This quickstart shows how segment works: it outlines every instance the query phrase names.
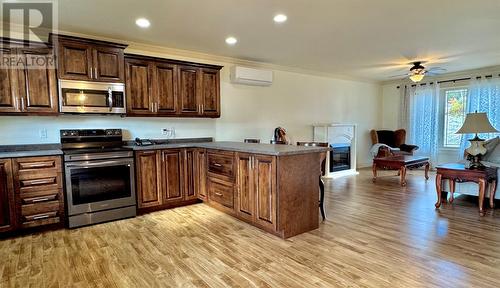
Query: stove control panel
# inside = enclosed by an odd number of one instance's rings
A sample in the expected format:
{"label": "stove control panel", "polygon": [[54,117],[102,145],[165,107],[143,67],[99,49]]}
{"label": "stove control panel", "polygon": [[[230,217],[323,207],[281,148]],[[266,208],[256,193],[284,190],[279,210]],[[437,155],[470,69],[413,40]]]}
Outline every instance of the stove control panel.
{"label": "stove control panel", "polygon": [[118,136],[122,136],[122,130],[120,129],[83,129],[79,130],[60,130],[60,134],[61,138],[85,137],[104,137],[111,136],[115,137]]}

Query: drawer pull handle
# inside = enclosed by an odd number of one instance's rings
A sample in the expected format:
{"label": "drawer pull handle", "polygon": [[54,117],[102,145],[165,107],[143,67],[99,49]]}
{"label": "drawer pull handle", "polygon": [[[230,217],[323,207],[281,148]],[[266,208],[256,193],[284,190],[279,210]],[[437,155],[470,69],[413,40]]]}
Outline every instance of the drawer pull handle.
{"label": "drawer pull handle", "polygon": [[33,217],[33,220],[38,220],[42,219],[49,218],[50,215],[46,214],[44,215],[38,215]]}
{"label": "drawer pull handle", "polygon": [[24,199],[24,202],[27,204],[32,204],[34,203],[43,202],[51,200],[55,200],[57,196],[58,195],[53,195],[49,196],[45,196],[39,197],[28,198]]}
{"label": "drawer pull handle", "polygon": [[32,202],[33,203],[48,201],[50,199],[47,197],[43,197],[45,198],[41,198],[33,199]]}
{"label": "drawer pull handle", "polygon": [[215,192],[214,194],[217,196],[221,197],[224,195],[221,193]]}
{"label": "drawer pull handle", "polygon": [[214,166],[218,167],[222,167],[224,165],[217,163],[213,163]]}
{"label": "drawer pull handle", "polygon": [[54,184],[55,182],[55,178],[44,178],[46,179],[30,180],[26,180],[22,181],[24,185],[22,186],[44,185],[42,184]]}
{"label": "drawer pull handle", "polygon": [[55,166],[53,161],[49,161],[51,162],[40,162],[24,163],[20,163],[21,168],[24,169],[28,169],[45,168],[53,167]]}

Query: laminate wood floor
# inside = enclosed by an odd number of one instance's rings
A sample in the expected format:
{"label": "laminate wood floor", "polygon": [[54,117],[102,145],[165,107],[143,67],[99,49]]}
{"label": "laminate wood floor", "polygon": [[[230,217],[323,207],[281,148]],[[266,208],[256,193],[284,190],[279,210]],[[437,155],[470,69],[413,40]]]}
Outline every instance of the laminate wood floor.
{"label": "laminate wood floor", "polygon": [[421,172],[409,172],[407,188],[400,187],[395,172],[382,172],[376,184],[372,184],[370,170],[362,170],[359,176],[327,181],[327,221],[320,225],[320,229],[294,237],[284,241],[202,204],[152,213],[131,219],[71,230],[60,230],[14,238],[0,240],[0,286],[5,287],[500,287],[500,210],[489,211],[480,219],[474,197],[459,197],[453,205],[443,205],[440,211],[434,210],[435,190],[433,178],[426,182]]}

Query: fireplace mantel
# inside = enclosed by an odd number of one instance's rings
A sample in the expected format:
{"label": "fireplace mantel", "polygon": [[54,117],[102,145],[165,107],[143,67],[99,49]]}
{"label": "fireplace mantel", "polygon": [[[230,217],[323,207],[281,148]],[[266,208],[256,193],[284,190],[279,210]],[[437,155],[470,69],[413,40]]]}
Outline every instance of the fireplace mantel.
{"label": "fireplace mantel", "polygon": [[357,147],[356,149],[357,139],[357,125],[349,123],[328,123],[326,124],[317,124],[313,125],[314,129],[314,136],[313,138],[315,142],[327,142],[331,146],[340,146],[344,145],[350,147],[350,168],[342,171],[330,171],[330,153],[327,157],[326,170],[324,177],[331,178],[336,178],[349,175],[355,175],[359,174],[356,169],[356,155]]}

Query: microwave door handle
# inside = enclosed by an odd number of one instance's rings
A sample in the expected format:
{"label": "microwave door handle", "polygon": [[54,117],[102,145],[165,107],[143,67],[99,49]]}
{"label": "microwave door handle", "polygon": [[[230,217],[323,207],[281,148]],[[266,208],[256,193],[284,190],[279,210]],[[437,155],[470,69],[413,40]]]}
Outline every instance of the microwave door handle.
{"label": "microwave door handle", "polygon": [[111,113],[113,106],[112,90],[112,89],[110,86],[108,89],[108,96],[109,110]]}

